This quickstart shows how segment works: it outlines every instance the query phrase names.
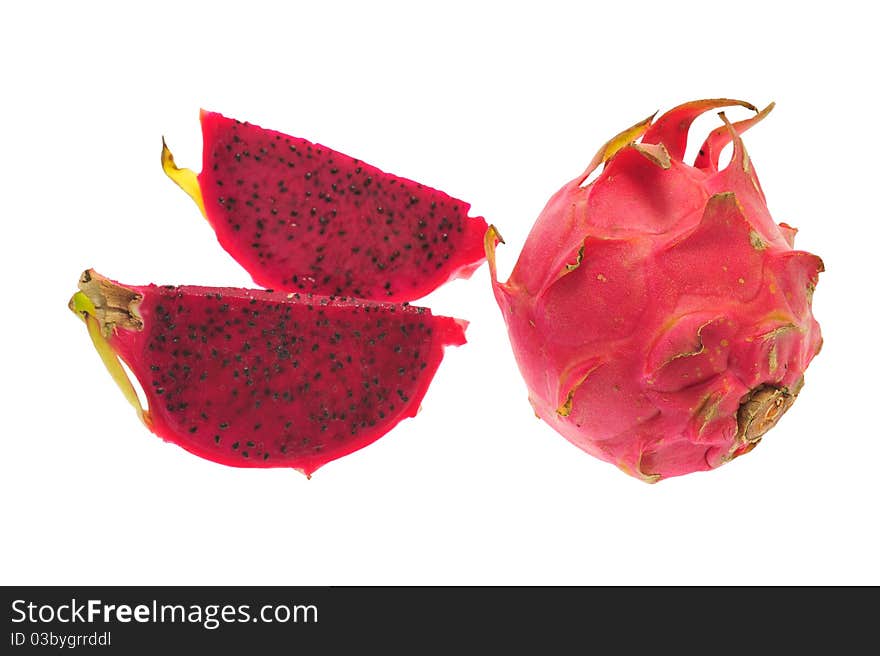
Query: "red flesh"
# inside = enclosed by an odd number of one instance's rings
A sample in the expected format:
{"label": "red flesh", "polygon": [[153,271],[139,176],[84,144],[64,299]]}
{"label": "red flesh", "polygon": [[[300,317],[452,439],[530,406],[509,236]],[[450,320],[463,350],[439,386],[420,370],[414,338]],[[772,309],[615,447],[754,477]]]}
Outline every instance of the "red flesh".
{"label": "red flesh", "polygon": [[469,204],[422,184],[384,172],[357,159],[309,141],[205,111],[201,116],[203,136],[203,167],[198,179],[207,216],[222,246],[249,272],[257,284],[271,289],[340,295],[391,301],[419,299],[452,278],[469,276],[485,258],[481,242],[488,226],[482,217],[468,217]]}
{"label": "red flesh", "polygon": [[144,330],[117,329],[107,341],[140,381],[149,403],[147,422],[157,435],[209,460],[236,467],[293,467],[309,475],[322,465],[372,443],[405,418],[414,416],[442,359],[444,346],[465,344],[464,322],[412,306],[244,289],[146,286],[126,286],[143,296],[137,308]]}

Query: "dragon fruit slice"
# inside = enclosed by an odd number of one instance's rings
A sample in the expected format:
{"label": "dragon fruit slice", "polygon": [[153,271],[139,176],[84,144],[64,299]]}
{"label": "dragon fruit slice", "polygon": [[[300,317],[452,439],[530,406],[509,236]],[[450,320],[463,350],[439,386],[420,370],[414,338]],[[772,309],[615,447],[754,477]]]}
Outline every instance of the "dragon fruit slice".
{"label": "dragon fruit slice", "polygon": [[[404,419],[415,415],[448,345],[464,345],[466,323],[414,306],[259,290],[186,286],[125,286],[89,270],[83,274],[69,307],[83,318],[95,345],[111,374],[148,428],[159,436],[203,458],[236,467],[292,467],[309,475],[326,463],[371,444]],[[119,360],[127,365],[142,386],[149,408],[144,410]]]}
{"label": "dragon fruit slice", "polygon": [[[655,120],[647,119],[611,139],[599,152],[585,172],[558,190],[538,217],[507,283],[498,282],[495,258],[497,230],[490,226],[485,241],[494,293],[507,325],[511,344],[536,414],[579,448],[647,482],[714,468],[752,449],[793,403],[801,388],[805,370],[822,345],[820,329],[811,312],[811,298],[824,264],[817,256],[793,249],[794,227],[775,223],[739,134],[766,116],[772,106],[760,112],[742,100],[714,99],[684,103]],[[724,125],[710,134],[692,166],[683,162],[690,125],[702,112],[736,104],[757,112],[753,117],[732,125],[721,112]],[[719,170],[719,152],[733,140],[731,163]],[[603,169],[591,183],[585,181],[603,163]]]}
{"label": "dragon fruit slice", "polygon": [[321,145],[202,110],[203,162],[201,174],[175,166],[172,154],[163,140],[162,164],[166,173],[195,200],[223,246],[249,273],[258,285],[282,291],[298,291],[402,302],[420,298],[451,279],[469,276],[485,260],[482,238],[488,226],[482,217],[468,217],[469,205],[433,188],[384,172],[364,162]]}

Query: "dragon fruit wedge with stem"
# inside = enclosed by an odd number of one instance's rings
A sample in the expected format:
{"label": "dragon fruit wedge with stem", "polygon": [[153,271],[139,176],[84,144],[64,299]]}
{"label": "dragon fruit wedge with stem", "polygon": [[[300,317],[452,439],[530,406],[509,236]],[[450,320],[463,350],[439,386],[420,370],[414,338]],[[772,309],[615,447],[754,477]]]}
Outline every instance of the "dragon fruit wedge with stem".
{"label": "dragon fruit wedge with stem", "polygon": [[468,277],[485,259],[482,238],[488,226],[482,217],[468,217],[470,205],[428,186],[384,172],[360,160],[313,142],[202,110],[203,160],[200,174],[178,166],[163,139],[162,163],[165,173],[191,196],[212,227],[222,247],[247,270],[257,285],[278,290],[349,296],[397,302],[419,299],[453,278]]}
{"label": "dragon fruit wedge with stem", "polygon": [[[292,467],[309,476],[322,465],[369,445],[406,418],[415,416],[443,357],[445,347],[465,344],[466,323],[416,306],[273,291],[189,286],[123,285],[87,269],[69,307],[84,320],[95,347],[112,376],[147,427],[157,435],[205,459],[236,467]],[[148,406],[145,410],[121,361],[125,363],[140,384]]]}
{"label": "dragon fruit wedge with stem", "polygon": [[[484,237],[493,290],[507,326],[511,346],[535,413],[574,445],[646,482],[712,469],[752,449],[790,407],[801,389],[805,370],[822,345],[821,331],[811,311],[812,295],[824,265],[818,256],[792,248],[796,229],[772,219],[763,192],[740,134],[769,114],[739,100],[715,99],[689,102],[625,130],[602,147],[587,169],[552,196],[532,227],[508,281],[498,282],[494,248],[501,235],[492,225]],[[734,124],[721,112],[722,124],[708,135],[692,165],[683,162],[691,123],[705,111],[740,105],[756,113]],[[732,156],[727,166],[719,167],[721,150],[732,142]]]}

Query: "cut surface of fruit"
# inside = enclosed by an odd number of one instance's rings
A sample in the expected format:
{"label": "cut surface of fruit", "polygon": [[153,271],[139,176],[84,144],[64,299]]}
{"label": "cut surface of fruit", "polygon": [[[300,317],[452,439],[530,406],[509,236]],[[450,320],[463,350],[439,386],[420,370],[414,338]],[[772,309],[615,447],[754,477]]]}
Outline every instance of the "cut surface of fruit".
{"label": "cut surface of fruit", "polygon": [[453,278],[468,277],[486,258],[481,244],[487,225],[482,217],[468,217],[470,205],[434,188],[383,171],[363,161],[310,141],[202,110],[203,160],[200,174],[177,166],[168,146],[163,141],[162,164],[166,174],[191,196],[211,225],[222,247],[248,271],[258,285],[277,290],[339,295],[399,302],[419,299]]}
{"label": "cut surface of fruit", "polygon": [[[309,475],[328,462],[367,446],[406,418],[415,416],[443,357],[445,347],[464,344],[466,323],[416,306],[261,290],[190,286],[123,285],[88,269],[82,275],[69,307],[86,322],[92,341],[115,381],[146,424],[158,436],[208,460],[236,467],[292,467]],[[143,409],[120,361],[134,374],[144,392],[148,407]]]}

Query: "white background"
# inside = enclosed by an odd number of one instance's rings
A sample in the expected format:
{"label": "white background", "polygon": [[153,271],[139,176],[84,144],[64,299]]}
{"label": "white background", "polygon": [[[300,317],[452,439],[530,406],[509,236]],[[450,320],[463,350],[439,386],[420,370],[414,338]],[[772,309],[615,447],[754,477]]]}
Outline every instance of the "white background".
{"label": "white background", "polygon": [[[12,3],[0,19],[3,317],[0,583],[22,584],[880,584],[877,394],[878,93],[876,25],[859,3],[684,2],[386,3],[261,3],[231,3],[66,3]],[[81,322],[65,307],[81,271],[89,266],[120,281],[248,286],[251,280],[220,247],[191,202],[161,173],[159,153],[164,134],[181,165],[200,168],[200,106],[317,141],[473,202],[473,210],[498,225],[508,244],[499,248],[500,274],[506,279],[533,220],[555,189],[581,171],[604,140],[638,120],[687,100],[720,95],[778,107],[745,138],[775,218],[799,227],[798,244],[826,261],[813,304],[826,340],[797,403],[755,451],[719,469],[647,485],[576,449],[533,416],[490,290],[487,266],[421,300],[436,312],[470,319],[467,346],[449,350],[419,413],[368,448],[325,466],[310,480],[291,470],[238,470],[203,461],[156,437],[143,428],[99,362]],[[699,137],[718,123],[714,115],[694,125]]]}

